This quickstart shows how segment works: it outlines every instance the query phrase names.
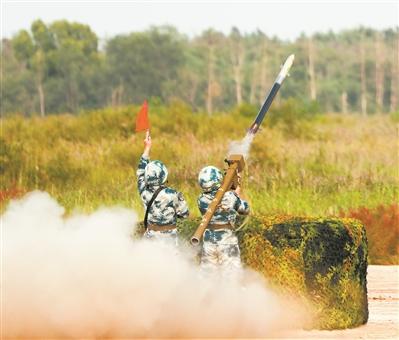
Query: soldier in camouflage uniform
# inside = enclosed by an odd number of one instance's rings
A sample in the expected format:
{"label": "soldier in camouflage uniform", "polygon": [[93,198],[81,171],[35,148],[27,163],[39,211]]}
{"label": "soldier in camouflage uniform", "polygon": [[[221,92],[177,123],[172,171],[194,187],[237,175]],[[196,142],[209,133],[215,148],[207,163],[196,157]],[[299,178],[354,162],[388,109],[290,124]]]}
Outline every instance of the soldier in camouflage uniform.
{"label": "soldier in camouflage uniform", "polygon": [[[207,270],[212,270],[219,268],[229,271],[234,271],[241,268],[240,251],[237,237],[234,232],[234,228],[237,215],[240,214],[245,215],[249,213],[249,207],[248,203],[239,197],[240,191],[239,187],[234,191],[232,190],[225,193],[210,222],[208,227],[205,231],[203,237],[203,244],[201,256],[201,268]],[[198,177],[198,181],[203,191],[198,200],[199,209],[202,215],[205,214],[209,205],[215,197],[217,191],[221,185],[223,180],[223,175],[219,169],[213,166],[207,166],[201,170]]]}
{"label": "soldier in camouflage uniform", "polygon": [[156,191],[162,186],[161,190],[152,204],[149,210],[148,219],[148,227],[144,234],[145,238],[163,240],[177,244],[177,237],[176,222],[177,218],[184,218],[188,217],[189,213],[188,207],[183,195],[179,192],[164,185],[167,179],[168,173],[167,168],[160,160],[150,161],[149,156],[151,145],[151,138],[148,134],[144,141],[145,147],[139,162],[137,172],[138,190],[145,209]]}

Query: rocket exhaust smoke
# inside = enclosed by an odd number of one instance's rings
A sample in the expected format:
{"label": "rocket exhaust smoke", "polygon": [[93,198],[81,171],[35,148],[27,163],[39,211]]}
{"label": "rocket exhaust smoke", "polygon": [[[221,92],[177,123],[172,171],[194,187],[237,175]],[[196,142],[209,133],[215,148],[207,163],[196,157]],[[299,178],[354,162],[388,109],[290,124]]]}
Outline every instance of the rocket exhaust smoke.
{"label": "rocket exhaust smoke", "polygon": [[45,192],[32,192],[19,201],[12,201],[2,216],[1,320],[2,328],[0,336],[8,338],[23,337],[219,337],[265,337],[297,324],[298,320],[295,316],[304,314],[291,303],[283,300],[265,286],[265,282],[255,273],[245,271],[241,280],[219,276],[206,277],[201,274],[187,251],[177,254],[175,250],[164,244],[145,240],[134,240],[131,236],[138,218],[133,211],[121,208],[105,208],[89,215],[77,214],[67,218],[63,217],[64,209]]}
{"label": "rocket exhaust smoke", "polygon": [[244,156],[245,159],[247,159],[249,154],[251,144],[255,135],[254,134],[249,132],[246,135],[242,140],[238,141],[232,141],[229,146],[228,155],[236,154],[240,154]]}

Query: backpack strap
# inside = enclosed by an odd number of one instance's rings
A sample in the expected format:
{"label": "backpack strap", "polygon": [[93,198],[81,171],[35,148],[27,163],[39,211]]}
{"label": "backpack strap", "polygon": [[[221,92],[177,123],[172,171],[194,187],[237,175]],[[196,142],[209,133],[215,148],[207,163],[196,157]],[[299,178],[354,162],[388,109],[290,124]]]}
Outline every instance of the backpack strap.
{"label": "backpack strap", "polygon": [[146,230],[148,227],[148,217],[149,211],[153,203],[160,192],[165,188],[164,186],[160,186],[154,193],[149,202],[147,205],[147,206],[144,219],[144,226]]}

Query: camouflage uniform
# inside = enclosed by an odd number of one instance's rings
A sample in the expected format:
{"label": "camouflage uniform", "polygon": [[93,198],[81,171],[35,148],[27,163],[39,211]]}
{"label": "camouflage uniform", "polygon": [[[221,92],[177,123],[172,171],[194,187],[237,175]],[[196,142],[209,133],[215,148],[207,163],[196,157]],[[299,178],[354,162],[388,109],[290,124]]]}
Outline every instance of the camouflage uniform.
{"label": "camouflage uniform", "polygon": [[[205,230],[203,237],[203,244],[201,258],[201,267],[206,270],[213,270],[219,267],[225,270],[230,271],[241,268],[240,251],[237,237],[231,228],[224,228],[215,230],[210,228]],[[249,206],[247,202],[243,200],[233,191],[227,191],[224,195],[210,222],[210,225],[224,225],[229,224],[233,227],[235,225],[237,214],[249,214]],[[221,184],[223,176],[218,168],[212,167],[206,167],[200,172],[199,179],[199,183],[204,191],[198,198],[198,204],[201,215],[205,214],[209,205],[215,196]]]}
{"label": "camouflage uniform", "polygon": [[[166,186],[163,190],[161,190],[153,203],[148,214],[148,225],[164,226],[169,225],[176,225],[177,218],[186,218],[189,214],[188,206],[182,194]],[[143,155],[140,159],[137,171],[138,190],[145,209],[157,189],[166,182],[168,174],[167,169],[161,161],[151,161]],[[177,233],[176,229],[165,231],[156,231],[147,229],[144,235],[146,238],[153,239],[171,241],[177,246]]]}

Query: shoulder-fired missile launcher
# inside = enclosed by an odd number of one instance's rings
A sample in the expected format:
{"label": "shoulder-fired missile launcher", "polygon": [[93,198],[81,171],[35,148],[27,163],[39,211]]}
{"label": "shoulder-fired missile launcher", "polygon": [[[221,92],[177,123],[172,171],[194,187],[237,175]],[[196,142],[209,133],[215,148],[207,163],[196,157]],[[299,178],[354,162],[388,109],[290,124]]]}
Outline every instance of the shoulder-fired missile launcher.
{"label": "shoulder-fired missile launcher", "polygon": [[[225,192],[232,189],[234,190],[239,183],[240,178],[239,174],[244,168],[245,164],[243,155],[234,154],[230,156],[225,160],[228,166],[224,180],[213,201],[212,201],[203,217],[199,226],[191,239],[191,244],[198,245],[201,239],[203,234],[222,199]],[[254,135],[258,130],[272,102],[280,88],[284,80],[288,75],[294,60],[294,55],[292,54],[287,58],[280,71],[272,87],[254,121],[248,130],[248,134]]]}

